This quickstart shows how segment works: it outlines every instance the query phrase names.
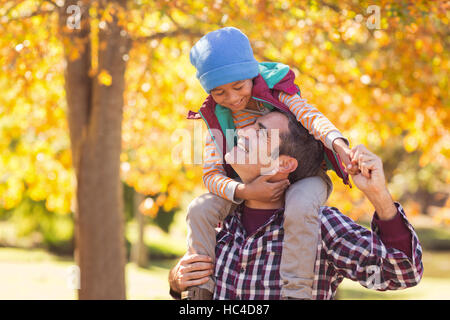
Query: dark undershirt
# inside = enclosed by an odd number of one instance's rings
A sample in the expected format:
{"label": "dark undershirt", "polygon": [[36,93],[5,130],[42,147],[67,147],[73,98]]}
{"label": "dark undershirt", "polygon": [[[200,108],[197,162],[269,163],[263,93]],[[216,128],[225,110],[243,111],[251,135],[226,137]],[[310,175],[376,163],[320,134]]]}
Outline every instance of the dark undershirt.
{"label": "dark undershirt", "polygon": [[379,230],[378,234],[381,240],[387,248],[394,248],[399,250],[406,254],[411,260],[412,256],[412,235],[399,212],[391,219],[386,221],[384,221],[379,219],[376,212],[373,217],[373,222],[378,226]]}
{"label": "dark undershirt", "polygon": [[242,216],[242,223],[246,232],[247,236],[249,236],[256,232],[258,228],[264,225],[272,216],[278,209],[258,209],[250,208],[244,205]]}

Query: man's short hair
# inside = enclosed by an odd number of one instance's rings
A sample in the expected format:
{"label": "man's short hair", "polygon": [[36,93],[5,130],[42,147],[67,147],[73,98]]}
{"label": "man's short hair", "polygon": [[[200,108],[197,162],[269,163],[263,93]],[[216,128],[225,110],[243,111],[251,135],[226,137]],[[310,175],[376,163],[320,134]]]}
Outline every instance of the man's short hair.
{"label": "man's short hair", "polygon": [[324,155],[323,146],[321,142],[317,140],[301,125],[293,114],[277,111],[288,117],[288,131],[280,133],[280,140],[279,155],[287,155],[297,159],[298,163],[296,170],[290,173],[288,177],[289,181],[292,183],[304,178],[317,175],[318,174],[324,159]]}

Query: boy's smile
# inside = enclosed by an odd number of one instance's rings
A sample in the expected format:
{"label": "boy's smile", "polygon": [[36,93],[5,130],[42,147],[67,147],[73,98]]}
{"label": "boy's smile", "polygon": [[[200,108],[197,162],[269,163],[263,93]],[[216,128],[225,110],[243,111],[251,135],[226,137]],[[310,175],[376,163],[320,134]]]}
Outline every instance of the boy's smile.
{"label": "boy's smile", "polygon": [[211,90],[211,94],[214,100],[219,104],[223,106],[228,108],[233,111],[239,111],[245,109],[251,98],[253,83],[252,79],[242,80],[233,82],[219,86]]}

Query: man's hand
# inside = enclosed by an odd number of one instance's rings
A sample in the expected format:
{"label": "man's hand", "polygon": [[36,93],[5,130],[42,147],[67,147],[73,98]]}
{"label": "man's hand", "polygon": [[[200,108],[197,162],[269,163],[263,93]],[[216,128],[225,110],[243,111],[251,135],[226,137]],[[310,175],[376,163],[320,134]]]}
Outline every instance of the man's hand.
{"label": "man's hand", "polygon": [[278,173],[268,175],[263,175],[257,178],[249,184],[240,184],[236,189],[235,193],[237,198],[248,200],[256,200],[268,202],[279,201],[288,187],[289,187],[290,183],[288,179],[276,182],[269,182],[268,180],[272,177]]}
{"label": "man's hand", "polygon": [[378,215],[381,220],[388,220],[394,217],[397,211],[386,185],[382,162],[380,158],[371,152],[363,145],[358,145],[351,150],[351,160],[353,164],[357,165],[361,173],[352,176],[353,181],[358,188],[362,191],[371,202],[373,204]]}
{"label": "man's hand", "polygon": [[361,170],[361,174],[357,174],[352,176],[353,180],[358,188],[365,193],[374,193],[382,191],[386,188],[385,178],[383,169],[383,165],[381,159],[377,156],[369,151],[364,145],[358,145],[351,150],[351,160],[354,165],[356,165],[359,170]]}
{"label": "man's hand", "polygon": [[338,138],[333,141],[333,147],[334,151],[338,154],[343,163],[344,163],[345,169],[349,174],[354,175],[359,173],[360,172],[358,167],[356,164],[352,164],[351,159],[351,151],[344,139]]}
{"label": "man's hand", "polygon": [[214,265],[211,258],[205,255],[191,254],[192,255],[186,254],[169,273],[169,284],[173,291],[180,293],[184,291],[189,287],[193,286],[197,286],[205,283],[209,280],[209,276],[213,273]]}

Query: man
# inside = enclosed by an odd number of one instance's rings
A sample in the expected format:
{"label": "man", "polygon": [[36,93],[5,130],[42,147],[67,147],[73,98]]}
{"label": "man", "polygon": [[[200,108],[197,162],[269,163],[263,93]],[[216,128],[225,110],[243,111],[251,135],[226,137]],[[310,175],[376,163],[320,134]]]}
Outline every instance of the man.
{"label": "man", "polygon": [[[321,207],[318,217],[321,223],[312,288],[313,299],[332,299],[340,282],[346,277],[358,282],[368,288],[378,290],[393,290],[414,286],[420,281],[423,271],[421,256],[422,252],[416,233],[408,221],[400,204],[394,203],[386,186],[381,159],[362,146],[352,149],[352,163],[358,166],[362,173],[353,176],[354,183],[372,203],[376,210],[372,223],[372,231],[362,227],[332,207]],[[213,272],[216,278],[215,299],[280,299],[282,286],[279,269],[283,238],[283,211],[284,199],[272,202],[247,201],[226,218],[217,238],[215,267],[207,256],[195,255],[184,256],[170,272],[169,279],[172,296],[176,297],[187,288],[205,283]],[[288,178],[293,182],[297,176],[317,174],[320,162],[315,166],[303,165],[305,154],[314,159],[320,159],[321,149],[317,147],[318,143],[290,116],[277,111],[261,117],[251,126],[238,132],[238,144],[226,157],[227,162],[237,159],[254,159],[255,146],[265,144],[267,153],[258,155],[256,163],[245,161],[231,164],[244,183],[249,183],[265,173],[275,169],[279,172],[271,178],[272,182]],[[279,129],[279,140],[271,135],[272,129]]]}

